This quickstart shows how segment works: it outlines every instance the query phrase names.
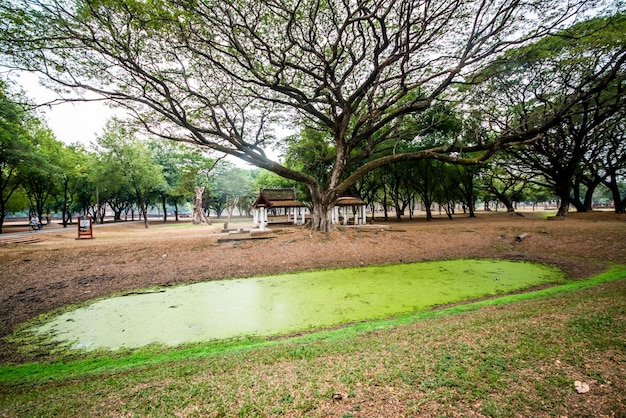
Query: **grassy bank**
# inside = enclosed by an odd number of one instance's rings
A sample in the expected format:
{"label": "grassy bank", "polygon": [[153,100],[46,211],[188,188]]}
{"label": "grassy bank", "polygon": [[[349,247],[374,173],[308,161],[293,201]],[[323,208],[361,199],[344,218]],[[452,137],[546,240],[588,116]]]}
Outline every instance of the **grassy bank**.
{"label": "grassy bank", "polygon": [[[0,416],[107,416],[132,415],[169,416],[449,416],[453,415],[524,416],[626,416],[626,268],[622,266],[595,278],[530,293],[489,300],[385,321],[359,324],[349,327],[276,341],[249,340],[185,347],[174,351],[150,350],[112,357],[99,355],[47,364],[32,364],[0,367]],[[573,387],[576,380],[589,383],[591,391],[579,395]]]}

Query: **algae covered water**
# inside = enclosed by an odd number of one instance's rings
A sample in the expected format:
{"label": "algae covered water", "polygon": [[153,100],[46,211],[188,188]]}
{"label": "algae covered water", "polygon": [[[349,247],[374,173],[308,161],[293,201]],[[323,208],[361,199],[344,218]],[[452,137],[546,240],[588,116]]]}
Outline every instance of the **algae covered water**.
{"label": "algae covered water", "polygon": [[384,266],[316,271],[244,279],[214,281],[161,289],[100,300],[82,308],[62,314],[35,329],[36,333],[50,335],[54,341],[70,343],[74,349],[104,349],[135,348],[154,343],[169,345],[224,339],[242,336],[268,336],[326,327],[350,322],[377,319],[424,310],[439,305],[512,292],[538,285],[562,281],[562,272],[546,266],[528,263],[493,260],[455,260]]}

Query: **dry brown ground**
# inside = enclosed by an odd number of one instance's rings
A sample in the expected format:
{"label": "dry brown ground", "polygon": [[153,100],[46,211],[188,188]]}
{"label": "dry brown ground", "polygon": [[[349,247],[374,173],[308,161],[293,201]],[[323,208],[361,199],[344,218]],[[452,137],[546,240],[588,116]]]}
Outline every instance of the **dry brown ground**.
{"label": "dry brown ground", "polygon": [[[376,223],[385,227],[345,228],[326,234],[312,232],[302,228],[280,227],[274,239],[218,242],[221,224],[213,226],[178,226],[153,222],[146,230],[141,223],[108,225],[95,228],[93,240],[76,240],[76,230],[59,230],[41,235],[43,242],[0,246],[0,337],[9,334],[17,325],[38,315],[63,306],[111,294],[153,286],[314,269],[460,258],[494,258],[534,261],[555,265],[564,270],[569,278],[585,278],[599,272],[612,263],[626,263],[626,216],[604,213],[573,214],[566,220],[547,220],[535,214],[479,213],[475,219],[460,215],[452,220],[442,218],[427,222],[422,218],[411,221]],[[522,233],[530,234],[522,242],[516,242],[515,237]],[[4,343],[0,343],[0,353],[13,351]],[[0,354],[0,362],[20,359]]]}

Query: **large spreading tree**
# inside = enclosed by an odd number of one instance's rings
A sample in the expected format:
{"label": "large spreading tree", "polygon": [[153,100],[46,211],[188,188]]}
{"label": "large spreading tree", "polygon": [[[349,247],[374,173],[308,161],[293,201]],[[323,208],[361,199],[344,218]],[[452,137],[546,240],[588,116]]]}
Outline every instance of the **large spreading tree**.
{"label": "large spreading tree", "polygon": [[[457,92],[454,86],[466,81],[509,48],[542,38],[593,13],[614,13],[598,8],[585,10],[586,0],[543,0],[530,2],[513,0],[259,0],[253,1],[181,0],[10,0],[0,4],[0,48],[5,66],[41,73],[63,96],[73,91],[94,93],[127,108],[147,131],[172,140],[196,143],[240,159],[306,185],[313,203],[312,228],[322,230],[330,229],[330,211],[338,197],[371,171],[396,162],[429,158],[468,163],[484,159],[503,146],[535,139],[555,125],[579,102],[607,84],[624,62],[624,50],[606,57],[603,69],[567,88],[570,93],[555,108],[538,99],[533,104],[543,110],[531,112],[533,121],[516,120],[497,132],[489,142],[454,143],[423,149],[397,146],[399,142],[414,142],[411,119]],[[320,131],[332,154],[324,174],[318,177],[278,163],[265,152],[272,147],[282,148],[273,129],[287,123]]]}
{"label": "large spreading tree", "polygon": [[[535,173],[537,178],[544,178],[543,184],[551,188],[560,200],[558,215],[566,217],[571,203],[581,212],[590,208],[592,191],[609,175],[605,166],[616,160],[609,149],[619,135],[611,126],[622,120],[626,103],[625,75],[622,64],[615,66],[613,59],[623,59],[623,53],[626,48],[626,14],[617,13],[607,17],[596,17],[573,25],[551,36],[509,51],[480,74],[487,79],[476,91],[480,106],[492,120],[508,120],[532,123],[534,119],[545,120],[544,112],[560,108],[563,102],[579,94],[578,86],[586,80],[597,78],[599,73],[614,72],[612,79],[600,88],[590,90],[584,99],[571,106],[568,113],[561,116],[558,122],[529,146],[509,149],[516,159],[515,164],[525,176],[529,173]],[[588,191],[585,205],[579,197],[580,187],[577,183],[584,184]],[[546,105],[540,108],[535,105],[540,101]]]}

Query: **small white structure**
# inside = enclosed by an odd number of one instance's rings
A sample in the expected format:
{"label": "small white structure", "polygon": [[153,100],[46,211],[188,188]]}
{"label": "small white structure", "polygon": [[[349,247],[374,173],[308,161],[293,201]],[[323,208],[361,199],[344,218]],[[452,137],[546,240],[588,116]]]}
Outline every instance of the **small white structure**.
{"label": "small white structure", "polygon": [[331,220],[333,224],[337,224],[348,225],[351,216],[353,215],[353,219],[352,223],[355,225],[364,225],[367,223],[366,212],[366,203],[362,200],[353,196],[345,196],[338,198],[332,213]]}
{"label": "small white structure", "polygon": [[284,209],[287,216],[287,222],[297,225],[301,225],[305,223],[306,209],[305,205],[296,199],[296,195],[295,188],[279,188],[275,189],[261,189],[258,197],[252,205],[253,209],[253,227],[257,227],[264,231],[268,224],[268,210],[275,209]]}

